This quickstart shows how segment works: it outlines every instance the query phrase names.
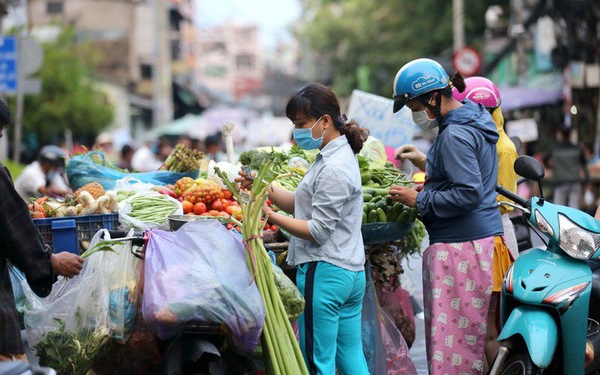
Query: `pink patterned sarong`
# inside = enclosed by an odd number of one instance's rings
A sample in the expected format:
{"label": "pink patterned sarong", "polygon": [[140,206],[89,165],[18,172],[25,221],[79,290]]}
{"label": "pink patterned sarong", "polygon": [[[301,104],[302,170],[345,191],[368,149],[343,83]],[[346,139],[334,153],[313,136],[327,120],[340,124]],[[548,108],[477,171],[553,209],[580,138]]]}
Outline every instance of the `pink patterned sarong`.
{"label": "pink patterned sarong", "polygon": [[430,375],[463,375],[482,374],[483,370],[484,349],[486,343],[487,317],[492,289],[492,274],[494,247],[494,237],[462,243],[436,243],[426,249],[423,256],[423,274],[426,348]]}

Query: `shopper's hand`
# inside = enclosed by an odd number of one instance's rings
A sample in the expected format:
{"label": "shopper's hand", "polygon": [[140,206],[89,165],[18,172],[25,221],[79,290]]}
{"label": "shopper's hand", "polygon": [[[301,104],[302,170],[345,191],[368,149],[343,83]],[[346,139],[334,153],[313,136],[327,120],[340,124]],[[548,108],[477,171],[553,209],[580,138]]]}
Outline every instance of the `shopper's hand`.
{"label": "shopper's hand", "polygon": [[396,154],[396,159],[401,161],[408,160],[412,162],[416,166],[420,169],[424,171],[426,164],[426,155],[421,152],[412,144],[407,144],[409,145],[404,145],[397,149]]}
{"label": "shopper's hand", "polygon": [[[248,174],[242,171],[239,171],[238,174],[240,177],[235,178],[235,182],[240,183],[241,187],[248,190],[252,188],[253,180],[253,178],[248,178]],[[256,177],[256,171],[251,171],[252,177]]]}
{"label": "shopper's hand", "polygon": [[399,202],[407,206],[412,207],[416,207],[416,198],[418,193],[416,190],[402,186],[392,186],[389,191],[389,198],[394,201]]}
{"label": "shopper's hand", "polygon": [[52,254],[51,258],[53,269],[56,274],[70,278],[75,276],[79,274],[83,267],[84,259],[77,255],[67,252],[63,252],[56,254]]}

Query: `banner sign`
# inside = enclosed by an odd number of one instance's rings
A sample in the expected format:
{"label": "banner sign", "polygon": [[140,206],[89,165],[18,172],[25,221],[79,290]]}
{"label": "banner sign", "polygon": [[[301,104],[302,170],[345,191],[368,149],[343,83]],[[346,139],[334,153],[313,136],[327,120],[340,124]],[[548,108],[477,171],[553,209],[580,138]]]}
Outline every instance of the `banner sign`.
{"label": "banner sign", "polygon": [[411,111],[406,106],[396,113],[393,113],[393,100],[357,90],[354,90],[351,96],[347,116],[352,119],[356,120],[360,126],[369,129],[371,135],[382,141],[385,146],[397,148],[405,144],[411,143],[414,135],[419,129],[412,119]]}

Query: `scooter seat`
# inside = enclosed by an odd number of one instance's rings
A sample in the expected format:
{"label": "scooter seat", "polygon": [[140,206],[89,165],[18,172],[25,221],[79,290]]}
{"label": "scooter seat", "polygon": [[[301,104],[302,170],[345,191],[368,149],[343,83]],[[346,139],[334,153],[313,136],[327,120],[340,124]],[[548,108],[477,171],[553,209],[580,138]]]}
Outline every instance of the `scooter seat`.
{"label": "scooter seat", "polygon": [[589,265],[592,272],[592,285],[590,301],[589,316],[596,320],[600,320],[600,261],[594,260],[588,261],[588,265]]}

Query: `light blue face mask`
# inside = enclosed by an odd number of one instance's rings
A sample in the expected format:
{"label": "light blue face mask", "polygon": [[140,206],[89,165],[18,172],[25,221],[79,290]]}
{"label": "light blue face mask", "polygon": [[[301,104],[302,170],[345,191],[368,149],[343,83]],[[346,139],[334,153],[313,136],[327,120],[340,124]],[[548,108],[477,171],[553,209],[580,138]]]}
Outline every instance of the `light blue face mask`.
{"label": "light blue face mask", "polygon": [[309,128],[302,128],[293,130],[293,137],[297,145],[301,148],[305,150],[311,150],[320,148],[323,142],[324,136],[323,138],[324,132],[320,138],[316,139],[312,138],[312,130],[317,123],[321,120],[323,116],[322,116]]}

